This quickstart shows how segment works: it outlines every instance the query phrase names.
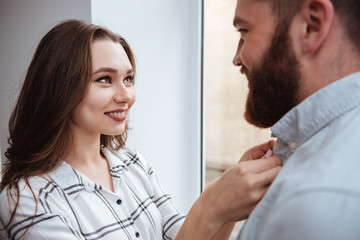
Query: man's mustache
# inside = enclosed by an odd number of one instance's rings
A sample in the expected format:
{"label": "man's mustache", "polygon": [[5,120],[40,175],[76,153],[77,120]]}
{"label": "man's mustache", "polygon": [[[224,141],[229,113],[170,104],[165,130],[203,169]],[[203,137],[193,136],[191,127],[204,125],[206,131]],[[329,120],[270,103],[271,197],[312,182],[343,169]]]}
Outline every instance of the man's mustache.
{"label": "man's mustache", "polygon": [[249,71],[243,64],[240,69],[240,73],[243,74],[245,74],[247,77],[249,73]]}

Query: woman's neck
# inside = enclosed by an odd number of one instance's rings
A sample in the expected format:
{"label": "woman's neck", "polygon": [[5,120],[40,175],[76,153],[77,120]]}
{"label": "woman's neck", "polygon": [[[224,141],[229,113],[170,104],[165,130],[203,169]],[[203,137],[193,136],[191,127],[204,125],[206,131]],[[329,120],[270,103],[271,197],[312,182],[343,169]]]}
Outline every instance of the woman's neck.
{"label": "woman's neck", "polygon": [[76,133],[78,134],[73,134],[73,145],[70,154],[66,157],[65,161],[73,166],[80,165],[91,165],[103,160],[100,150],[100,134],[95,135],[95,134],[89,135],[91,134],[82,134]]}
{"label": "woman's neck", "polygon": [[73,167],[73,168],[87,176],[92,181],[112,191],[114,191],[112,179],[110,173],[110,168],[108,160],[101,154],[100,147],[100,134],[96,136],[97,135],[74,134],[74,142],[72,150],[68,156],[63,160],[66,162]]}

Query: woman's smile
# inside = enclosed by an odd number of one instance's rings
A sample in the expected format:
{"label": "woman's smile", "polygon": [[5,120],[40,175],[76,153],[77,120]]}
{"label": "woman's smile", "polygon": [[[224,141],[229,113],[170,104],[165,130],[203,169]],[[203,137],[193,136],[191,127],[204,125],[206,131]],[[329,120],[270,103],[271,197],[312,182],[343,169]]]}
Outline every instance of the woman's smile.
{"label": "woman's smile", "polygon": [[127,114],[126,115],[125,110],[113,110],[115,111],[107,112],[106,111],[105,115],[112,119],[116,121],[121,122],[126,120]]}

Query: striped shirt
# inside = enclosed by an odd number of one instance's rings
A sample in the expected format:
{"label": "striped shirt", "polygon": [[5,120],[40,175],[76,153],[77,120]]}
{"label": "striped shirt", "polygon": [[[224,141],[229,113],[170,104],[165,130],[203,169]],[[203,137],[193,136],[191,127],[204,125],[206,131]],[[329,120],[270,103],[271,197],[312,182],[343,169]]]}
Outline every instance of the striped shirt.
{"label": "striped shirt", "polygon": [[[62,240],[85,239],[89,240],[98,239],[110,240],[144,239],[149,240],[174,239],[184,220],[185,215],[181,214],[174,208],[170,196],[165,193],[159,182],[148,161],[137,152],[128,148],[116,151],[102,148],[103,153],[109,161],[110,171],[114,185],[114,192],[100,186],[64,162],[55,170],[48,174],[30,178],[30,183],[38,204],[35,214],[35,203],[32,193],[23,180],[19,182],[20,190],[20,201],[15,217],[8,227],[0,232],[1,238],[8,239],[31,239],[39,240],[43,239]],[[14,202],[10,201],[6,189],[0,193],[0,223],[4,226],[10,218],[10,210],[14,207]]]}

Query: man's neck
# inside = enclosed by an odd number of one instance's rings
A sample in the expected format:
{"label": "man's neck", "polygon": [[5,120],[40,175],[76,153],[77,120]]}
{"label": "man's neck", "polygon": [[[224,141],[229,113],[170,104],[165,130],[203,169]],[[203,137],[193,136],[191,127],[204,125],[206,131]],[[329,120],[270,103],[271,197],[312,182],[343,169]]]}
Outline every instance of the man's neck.
{"label": "man's neck", "polygon": [[300,102],[322,88],[350,74],[360,71],[360,57],[359,50],[356,49],[350,41],[343,38],[342,39],[340,34],[324,44],[324,45],[315,55],[311,56],[304,61],[301,69],[302,75],[302,79],[300,85],[299,98]]}

